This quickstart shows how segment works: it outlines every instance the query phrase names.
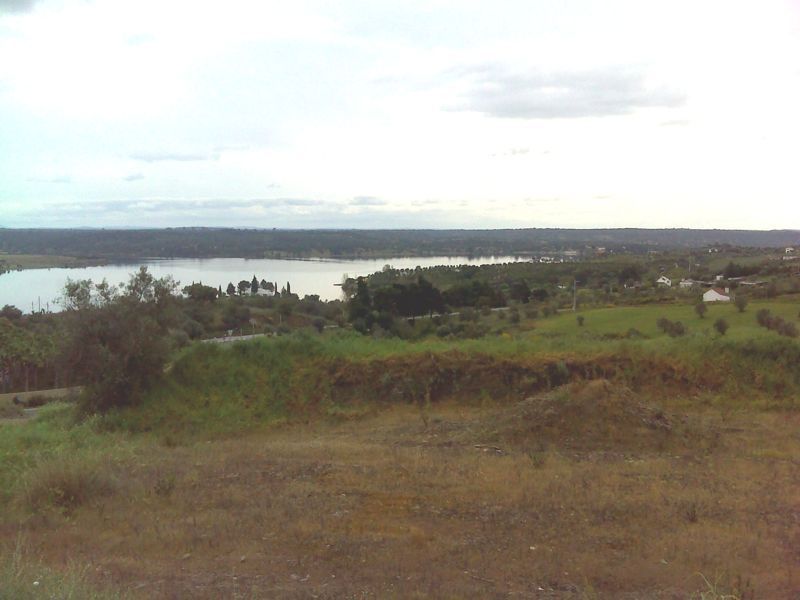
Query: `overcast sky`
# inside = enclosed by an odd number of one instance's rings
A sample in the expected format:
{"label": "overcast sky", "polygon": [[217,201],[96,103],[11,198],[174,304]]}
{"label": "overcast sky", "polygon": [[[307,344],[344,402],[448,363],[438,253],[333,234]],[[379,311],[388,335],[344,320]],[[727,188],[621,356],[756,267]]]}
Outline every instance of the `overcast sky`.
{"label": "overcast sky", "polygon": [[800,1],[540,1],[468,0],[340,1],[0,0],[0,226],[178,226],[183,225],[271,227],[707,227],[763,229],[800,227]]}

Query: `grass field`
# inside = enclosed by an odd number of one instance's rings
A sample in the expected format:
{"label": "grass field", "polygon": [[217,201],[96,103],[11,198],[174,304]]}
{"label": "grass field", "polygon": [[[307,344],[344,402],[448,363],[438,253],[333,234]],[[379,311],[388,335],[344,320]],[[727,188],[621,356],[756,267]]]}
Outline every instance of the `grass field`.
{"label": "grass field", "polygon": [[[30,423],[0,426],[0,597],[70,597],[190,598],[615,598],[792,599],[800,596],[800,436],[800,343],[757,327],[754,303],[742,315],[732,306],[713,306],[701,321],[689,305],[587,310],[582,328],[571,313],[523,322],[504,333],[474,340],[429,339],[415,343],[338,333],[290,336],[231,345],[197,345],[184,350],[141,406],[77,422],[72,404],[50,404]],[[654,321],[662,316],[688,324],[689,335],[674,339],[657,332]],[[787,319],[797,317],[797,302],[764,304]],[[709,328],[722,315],[732,326],[723,338]],[[648,337],[612,340],[634,326]]]}
{"label": "grass field", "polygon": [[[800,299],[770,302],[762,301],[750,303],[744,312],[739,312],[732,303],[706,303],[708,311],[702,319],[696,314],[692,305],[656,305],[580,310],[576,313],[564,312],[550,319],[541,319],[536,321],[536,333],[577,336],[583,334],[623,334],[633,327],[643,334],[652,337],[658,337],[663,335],[658,329],[656,323],[660,317],[682,322],[688,326],[690,333],[712,336],[718,335],[713,328],[714,321],[719,318],[723,318],[731,325],[727,335],[739,339],[749,339],[774,335],[763,328],[759,327],[755,319],[755,313],[762,308],[767,308],[777,315],[796,322],[800,314]],[[583,328],[579,328],[576,321],[576,315],[583,315],[585,320]]]}

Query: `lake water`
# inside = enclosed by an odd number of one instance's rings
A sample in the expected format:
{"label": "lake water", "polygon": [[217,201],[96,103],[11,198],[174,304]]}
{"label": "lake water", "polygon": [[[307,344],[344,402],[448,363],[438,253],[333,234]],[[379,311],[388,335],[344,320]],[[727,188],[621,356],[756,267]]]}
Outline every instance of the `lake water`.
{"label": "lake water", "polygon": [[380,270],[387,264],[399,269],[442,265],[489,264],[512,262],[520,260],[512,256],[471,258],[463,257],[426,257],[360,260],[291,260],[226,258],[204,259],[167,259],[149,260],[128,264],[118,264],[81,268],[58,268],[15,271],[0,275],[0,306],[11,304],[26,312],[40,308],[55,311],[60,309],[57,303],[67,279],[91,279],[97,283],[105,279],[110,283],[116,285],[127,281],[131,273],[144,264],[155,277],[171,275],[183,286],[196,282],[225,289],[230,281],[235,285],[241,280],[251,280],[254,274],[257,278],[277,283],[281,288],[290,281],[292,292],[301,296],[315,294],[326,300],[339,299],[341,291],[335,284],[342,282],[344,276],[365,276]]}

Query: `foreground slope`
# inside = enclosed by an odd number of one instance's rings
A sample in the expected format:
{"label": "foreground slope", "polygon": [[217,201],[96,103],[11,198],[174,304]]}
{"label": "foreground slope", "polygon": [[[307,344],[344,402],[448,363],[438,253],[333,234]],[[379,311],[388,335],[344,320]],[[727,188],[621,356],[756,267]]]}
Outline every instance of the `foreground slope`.
{"label": "foreground slope", "polygon": [[[138,597],[254,598],[293,597],[375,597],[685,598],[703,591],[741,598],[794,598],[800,589],[795,567],[800,556],[800,468],[798,343],[776,337],[742,341],[696,336],[680,340],[586,340],[566,346],[556,338],[413,344],[340,336],[323,340],[301,337],[246,343],[229,348],[193,347],[180,358],[142,406],[75,424],[69,407],[52,407],[31,424],[0,426],[4,515],[0,527],[3,549],[19,548],[27,563],[72,574],[81,567],[84,585]],[[0,583],[0,591],[21,582],[8,573]]]}

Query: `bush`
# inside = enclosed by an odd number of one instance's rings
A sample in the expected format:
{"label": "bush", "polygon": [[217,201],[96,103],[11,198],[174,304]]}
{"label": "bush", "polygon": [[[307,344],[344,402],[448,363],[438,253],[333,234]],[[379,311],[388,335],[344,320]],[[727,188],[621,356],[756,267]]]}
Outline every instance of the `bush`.
{"label": "bush", "polygon": [[734,301],[735,305],[740,313],[744,312],[749,303],[749,301],[747,297],[741,294],[737,294]]}
{"label": "bush", "polygon": [[701,301],[695,305],[694,309],[697,315],[702,319],[705,315],[708,309],[708,308],[705,303]]}
{"label": "bush", "polygon": [[77,381],[81,381],[85,386],[81,401],[83,412],[104,412],[110,409],[137,403],[145,390],[162,377],[171,349],[170,331],[176,326],[175,293],[176,285],[171,278],[155,279],[144,266],[132,276],[120,295],[106,283],[94,284],[89,280],[75,282],[69,281],[65,287],[64,319],[68,334],[65,341],[65,362]]}
{"label": "bush", "polygon": [[685,335],[688,330],[682,322],[678,321],[674,322],[662,317],[657,320],[657,324],[658,328],[671,337],[679,337]]}
{"label": "bush", "polygon": [[758,310],[756,314],[756,318],[757,322],[760,326],[767,327],[769,322],[772,318],[771,311],[768,309],[763,308]]}
{"label": "bush", "polygon": [[26,474],[22,487],[22,499],[26,507],[33,511],[39,511],[48,507],[60,509],[68,513],[78,507],[96,498],[109,495],[116,489],[116,482],[111,475],[107,466],[88,460],[78,460],[72,457],[63,457],[41,463]]}
{"label": "bush", "polygon": [[585,317],[582,315],[578,315],[576,318],[577,323],[579,327],[583,327],[585,321]]}
{"label": "bush", "polygon": [[537,308],[533,307],[526,307],[525,312],[526,317],[529,319],[535,319],[539,317],[539,311]]}
{"label": "bush", "polygon": [[714,323],[714,327],[717,332],[721,335],[725,335],[728,329],[729,329],[729,325],[727,321],[723,318],[718,318]]}
{"label": "bush", "polygon": [[793,322],[787,321],[781,317],[773,315],[768,309],[760,309],[756,314],[756,319],[759,325],[776,332],[780,335],[792,338],[798,338],[798,328]]}
{"label": "bush", "polygon": [[463,308],[459,314],[459,320],[463,322],[471,321],[474,322],[479,319],[479,315],[474,309],[470,308]]}

